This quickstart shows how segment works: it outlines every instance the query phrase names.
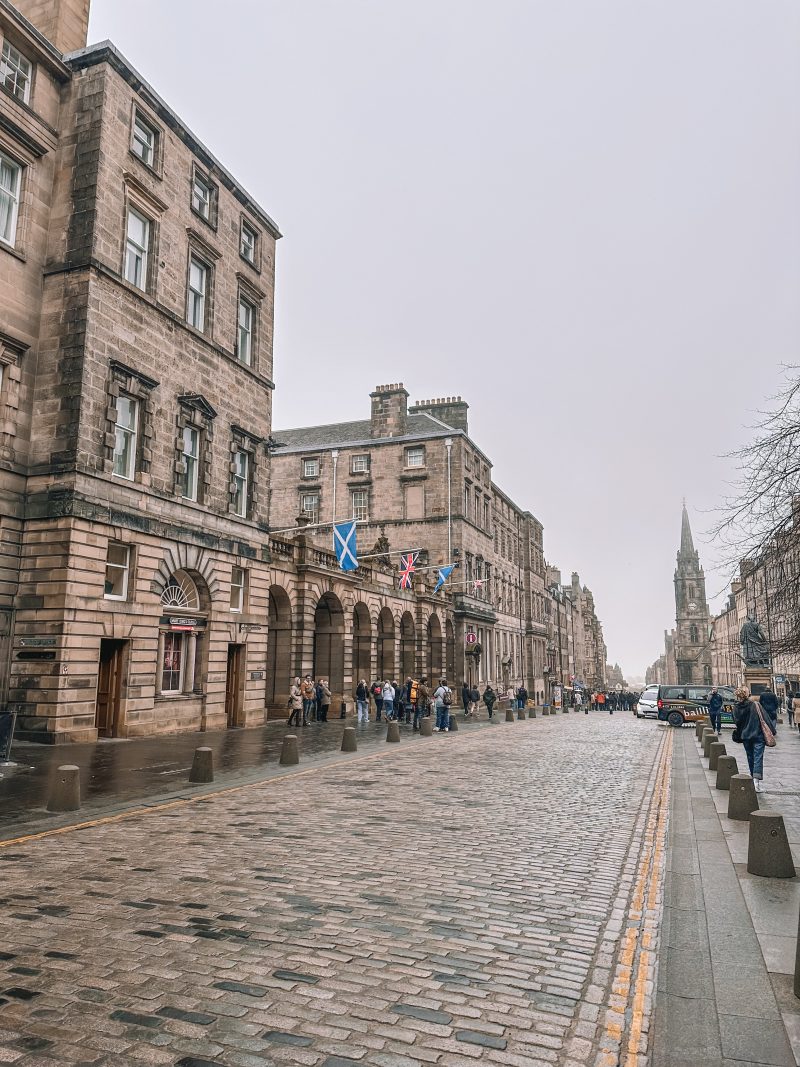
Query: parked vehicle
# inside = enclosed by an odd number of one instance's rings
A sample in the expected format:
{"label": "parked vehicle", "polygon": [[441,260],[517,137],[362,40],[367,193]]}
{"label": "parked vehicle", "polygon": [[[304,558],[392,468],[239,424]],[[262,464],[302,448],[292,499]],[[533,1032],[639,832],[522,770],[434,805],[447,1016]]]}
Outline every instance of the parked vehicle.
{"label": "parked vehicle", "polygon": [[635,713],[637,718],[658,718],[658,692],[659,686],[656,684],[651,684],[646,687],[641,694],[635,708]]}
{"label": "parked vehicle", "polygon": [[[660,685],[658,689],[657,704],[659,721],[665,721],[676,728],[688,723],[692,724],[702,717],[708,715],[708,700],[713,687],[709,685]],[[721,686],[717,689],[723,699],[723,705],[721,711],[721,724],[733,726],[733,709],[735,702],[734,691],[729,687]]]}

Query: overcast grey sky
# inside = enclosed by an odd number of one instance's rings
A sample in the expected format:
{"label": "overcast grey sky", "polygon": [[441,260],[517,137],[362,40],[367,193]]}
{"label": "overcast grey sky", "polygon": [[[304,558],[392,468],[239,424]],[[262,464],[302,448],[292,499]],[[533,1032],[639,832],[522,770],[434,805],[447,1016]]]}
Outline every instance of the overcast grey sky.
{"label": "overcast grey sky", "polygon": [[471,435],[494,462],[495,481],[544,522],[546,555],[568,577],[574,568],[594,591],[611,658],[635,675],[660,654],[663,629],[674,621],[672,581],[684,494],[706,568],[710,598],[725,584],[701,535],[732,471],[721,455],[744,440],[755,409],[778,388],[780,365],[800,362],[800,123],[800,6],[793,0],[384,0],[138,0],[94,0],[90,40],[109,37],[280,224],[275,359],[275,428],[369,416],[369,391],[378,383],[403,380],[413,399],[460,393],[470,402]]}

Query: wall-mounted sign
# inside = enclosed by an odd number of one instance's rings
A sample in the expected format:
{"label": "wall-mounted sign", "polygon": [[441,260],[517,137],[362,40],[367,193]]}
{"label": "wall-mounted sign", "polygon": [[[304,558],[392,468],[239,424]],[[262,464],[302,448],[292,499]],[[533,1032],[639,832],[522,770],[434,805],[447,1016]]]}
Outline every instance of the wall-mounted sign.
{"label": "wall-mounted sign", "polygon": [[160,620],[160,625],[174,630],[183,631],[194,631],[204,629],[207,624],[207,620],[203,618],[197,618],[186,616],[162,616]]}
{"label": "wall-mounted sign", "polygon": [[51,637],[37,638],[33,637],[20,639],[19,643],[20,647],[56,647],[56,639]]}
{"label": "wall-mounted sign", "polygon": [[465,635],[465,641],[467,645],[474,645],[477,641],[477,634],[474,632],[467,632]]}
{"label": "wall-mounted sign", "polygon": [[263,628],[261,624],[258,624],[241,622],[239,624],[239,628],[241,632],[252,632],[261,631]]}
{"label": "wall-mounted sign", "polygon": [[263,680],[265,677],[265,671],[251,671],[250,674],[250,680]]}

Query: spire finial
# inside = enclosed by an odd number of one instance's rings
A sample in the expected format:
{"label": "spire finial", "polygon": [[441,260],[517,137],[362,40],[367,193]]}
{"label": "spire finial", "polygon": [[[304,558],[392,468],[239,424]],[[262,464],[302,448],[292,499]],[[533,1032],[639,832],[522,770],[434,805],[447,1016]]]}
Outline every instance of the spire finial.
{"label": "spire finial", "polygon": [[688,514],[686,507],[685,497],[683,501],[682,514],[681,541],[680,548],[681,554],[694,553],[694,548],[693,541]]}

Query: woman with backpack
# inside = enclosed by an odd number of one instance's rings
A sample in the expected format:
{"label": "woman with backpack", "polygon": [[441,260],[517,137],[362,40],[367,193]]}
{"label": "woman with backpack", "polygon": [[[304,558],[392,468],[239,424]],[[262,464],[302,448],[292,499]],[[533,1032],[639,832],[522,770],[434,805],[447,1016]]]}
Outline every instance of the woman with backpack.
{"label": "woman with backpack", "polygon": [[380,722],[383,708],[383,683],[377,679],[372,685],[371,690],[376,708],[376,722]]}
{"label": "woman with backpack", "polygon": [[777,728],[777,716],[768,700],[764,707],[752,698],[748,686],[737,687],[735,694],[737,701],[733,713],[735,727],[732,740],[743,744],[747,757],[750,774],[754,780],[756,792],[764,792],[763,779],[763,756],[765,747],[774,747]]}

